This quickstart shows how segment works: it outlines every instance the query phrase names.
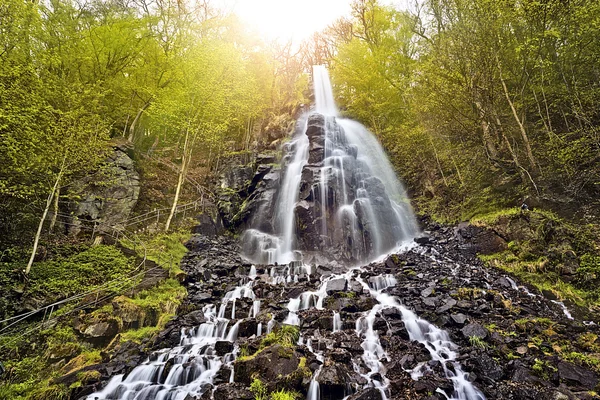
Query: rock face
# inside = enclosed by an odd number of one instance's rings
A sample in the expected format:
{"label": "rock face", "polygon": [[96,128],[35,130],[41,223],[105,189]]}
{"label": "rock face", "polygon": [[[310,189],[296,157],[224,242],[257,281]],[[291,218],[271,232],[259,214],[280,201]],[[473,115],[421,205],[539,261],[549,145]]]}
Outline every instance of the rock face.
{"label": "rock face", "polygon": [[241,230],[256,225],[264,229],[272,229],[272,227],[261,225],[260,220],[262,215],[268,215],[274,213],[275,203],[275,195],[280,179],[280,169],[275,163],[278,158],[274,153],[264,153],[253,156],[251,161],[241,164],[244,160],[234,158],[229,162],[220,178],[220,182],[218,190],[218,201],[217,205],[220,217],[225,227],[231,230]]}
{"label": "rock face", "polygon": [[[581,361],[593,356],[589,342],[600,330],[596,325],[587,326],[567,318],[561,308],[534,290],[508,284],[508,277],[499,271],[485,268],[450,227],[430,226],[430,240],[423,245],[351,272],[335,263],[311,267],[311,274],[300,264],[251,266],[240,257],[237,242],[225,237],[195,236],[188,244],[189,252],[183,263],[189,295],[176,320],[169,322],[153,343],[132,348],[126,346],[98,368],[103,378],[82,389],[82,395],[99,390],[110,375],[123,373],[135,376],[133,368],[145,359],[131,356],[143,349],[187,349],[195,352],[179,365],[176,356],[164,361],[164,374],[152,378],[154,385],[143,385],[160,391],[170,372],[182,367],[190,375],[197,365],[205,365],[203,383],[188,398],[254,399],[250,386],[259,379],[268,393],[280,390],[296,391],[306,398],[317,385],[321,399],[416,399],[439,400],[456,397],[454,382],[446,376],[441,359],[432,359],[430,349],[416,340],[403,312],[389,303],[391,297],[422,318],[418,324],[425,325],[427,320],[447,333],[447,339],[454,344],[455,362],[446,364],[453,371],[460,367],[470,382],[489,399],[581,399],[598,398],[591,392],[598,383],[597,373],[587,363],[561,359],[562,355],[579,354]],[[218,313],[228,328],[204,350],[181,344],[182,338],[199,337]],[[297,323],[299,337],[284,337],[290,323]],[[166,350],[162,350],[149,357],[155,361]],[[380,390],[370,385],[382,385],[385,398]],[[555,352],[552,347],[560,346],[562,352]]]}
{"label": "rock face", "polygon": [[84,178],[76,182],[69,190],[70,198],[78,198],[82,200],[72,200],[69,205],[69,214],[74,215],[65,229],[69,234],[76,235],[81,231],[83,223],[89,228],[96,224],[96,232],[100,232],[118,224],[127,219],[137,202],[140,191],[140,178],[132,159],[127,153],[128,149],[124,146],[117,146],[101,168],[98,173]]}
{"label": "rock face", "polygon": [[299,122],[293,139],[284,149],[283,167],[279,182],[273,179],[267,180],[265,192],[250,196],[248,201],[256,203],[248,231],[243,238],[245,254],[255,262],[287,262],[301,259],[308,263],[316,258],[346,262],[366,261],[397,246],[399,242],[413,237],[417,231],[410,208],[404,195],[394,192],[396,198],[392,198],[389,186],[401,186],[398,182],[384,184],[384,180],[375,173],[373,156],[385,158],[385,154],[369,142],[371,133],[350,123],[343,124],[333,117],[312,113]]}

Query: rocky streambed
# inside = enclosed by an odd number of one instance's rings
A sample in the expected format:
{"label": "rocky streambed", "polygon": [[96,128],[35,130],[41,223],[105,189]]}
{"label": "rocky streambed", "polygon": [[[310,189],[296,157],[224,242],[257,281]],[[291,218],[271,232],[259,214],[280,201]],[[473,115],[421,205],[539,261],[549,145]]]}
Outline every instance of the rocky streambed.
{"label": "rocky streambed", "polygon": [[297,392],[301,398],[316,399],[487,399],[597,399],[598,327],[591,321],[578,320],[578,313],[519,284],[502,272],[487,268],[473,255],[477,241],[460,230],[432,225],[430,237],[368,265],[351,268],[333,263],[326,265],[252,265],[241,259],[236,241],[226,237],[195,236],[188,244],[189,252],[183,263],[189,295],[177,318],[151,343],[124,346],[109,362],[96,367],[105,379],[101,383],[81,389],[79,396],[90,399],[256,399],[250,388],[258,379],[267,393],[281,390]]}

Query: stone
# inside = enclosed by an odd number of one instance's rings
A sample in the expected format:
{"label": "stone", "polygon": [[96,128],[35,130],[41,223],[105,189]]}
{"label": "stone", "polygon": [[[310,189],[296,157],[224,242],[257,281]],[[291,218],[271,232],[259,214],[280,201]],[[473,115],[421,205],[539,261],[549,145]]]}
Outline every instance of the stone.
{"label": "stone", "polygon": [[217,355],[222,356],[233,351],[233,343],[229,341],[217,341],[215,344],[215,350],[217,354]]}
{"label": "stone", "polygon": [[239,383],[226,383],[218,386],[214,393],[214,400],[230,400],[234,399],[239,400],[254,400],[254,394],[249,390],[247,386]]}
{"label": "stone", "polygon": [[414,239],[414,241],[418,244],[422,245],[430,243],[430,238],[427,236],[422,236]]}
{"label": "stone", "polygon": [[473,361],[474,366],[473,370],[479,375],[487,379],[492,381],[496,381],[502,378],[504,374],[503,370],[499,363],[487,354],[484,353],[475,357],[472,361]]}
{"label": "stone", "polygon": [[369,387],[369,388],[362,390],[355,394],[347,398],[349,400],[382,400],[383,398],[380,391],[379,390],[372,387]]}
{"label": "stone", "polygon": [[519,346],[518,348],[517,346],[516,352],[521,355],[523,355],[527,354],[528,350],[527,346]]}
{"label": "stone", "polygon": [[584,390],[592,390],[598,383],[598,378],[597,374],[583,367],[567,362],[560,362],[558,365],[558,373],[561,380],[566,382],[570,386],[575,386]]}
{"label": "stone", "polygon": [[318,381],[320,385],[320,389],[322,398],[327,398],[334,399],[345,397],[347,384],[350,380],[349,373],[346,366],[342,364],[334,364],[330,365],[324,365],[318,377]]}
{"label": "stone", "polygon": [[439,314],[447,312],[449,310],[457,304],[457,301],[451,298],[448,298],[444,303],[444,304],[435,311]]}
{"label": "stone", "polygon": [[345,291],[347,286],[347,282],[345,278],[341,278],[339,279],[333,279],[328,281],[326,287],[326,291],[328,295],[330,295],[336,292],[341,292]]}
{"label": "stone", "polygon": [[275,344],[264,349],[249,359],[237,359],[234,366],[235,381],[249,386],[252,382],[256,375],[262,380],[275,383],[283,379],[294,372],[298,367],[300,357],[294,350]]}
{"label": "stone", "polygon": [[451,314],[451,319],[458,325],[462,325],[466,322],[467,318],[464,314],[458,313],[460,314]]}
{"label": "stone", "polygon": [[[112,227],[118,224],[122,224],[130,215],[138,200],[140,192],[140,177],[135,168],[134,161],[128,154],[128,144],[113,147],[112,152],[107,158],[103,168],[96,173],[87,175],[71,184],[68,189],[68,198],[71,199],[63,212],[72,216],[65,226],[65,231],[72,235],[77,235],[84,229],[93,229],[97,232],[112,232]],[[135,230],[135,226],[128,226],[133,230]]]}
{"label": "stone", "polygon": [[435,289],[434,287],[430,286],[421,291],[421,296],[426,298],[427,297],[434,293]]}
{"label": "stone", "polygon": [[479,324],[475,323],[471,323],[461,329],[462,334],[467,338],[472,337],[478,337],[483,339],[487,337],[488,335],[488,331],[486,328]]}

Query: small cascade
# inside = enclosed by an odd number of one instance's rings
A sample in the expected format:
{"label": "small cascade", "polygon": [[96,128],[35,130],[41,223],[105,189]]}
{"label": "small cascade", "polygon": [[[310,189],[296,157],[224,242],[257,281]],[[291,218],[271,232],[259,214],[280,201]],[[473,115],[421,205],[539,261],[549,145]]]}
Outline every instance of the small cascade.
{"label": "small cascade", "polygon": [[314,373],[310,383],[307,395],[307,400],[320,400],[321,396],[320,389],[320,385],[317,379],[318,379],[320,373],[322,369],[322,363],[324,362],[324,358],[321,352],[315,351],[312,346],[312,340],[308,339],[306,342],[306,346],[310,352],[314,354],[317,359],[321,364],[321,365]]}
{"label": "small cascade", "polygon": [[[226,293],[221,302],[218,313],[215,305],[207,305],[202,309],[206,322],[188,330],[182,329],[179,346],[169,349],[160,350],[154,353],[144,362],[135,368],[124,378],[124,374],[115,376],[103,390],[87,397],[88,400],[177,400],[193,396],[200,396],[212,387],[214,377],[225,364],[231,369],[230,381],[233,381],[233,366],[238,350],[235,345],[233,351],[222,356],[217,355],[215,347],[218,341],[236,342],[239,330],[240,320],[230,326],[231,320],[225,317],[227,305],[232,304],[231,319],[235,319],[235,299],[247,298],[254,299],[255,295],[252,289],[253,281],[251,280]],[[260,301],[255,300],[250,312],[257,315],[260,305]]]}
{"label": "small cascade", "polygon": [[341,317],[339,312],[335,311],[334,310],[333,317],[333,332],[337,332],[342,330],[342,322]]}

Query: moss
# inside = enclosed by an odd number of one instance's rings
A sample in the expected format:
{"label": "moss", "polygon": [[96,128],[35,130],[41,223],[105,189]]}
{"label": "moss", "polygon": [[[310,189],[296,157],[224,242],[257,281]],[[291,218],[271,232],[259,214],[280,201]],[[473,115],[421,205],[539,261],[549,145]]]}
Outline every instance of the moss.
{"label": "moss", "polygon": [[94,350],[90,350],[84,351],[79,355],[68,362],[65,366],[61,368],[60,372],[64,375],[70,374],[87,366],[93,365],[102,362],[102,357],[98,348]]}
{"label": "moss", "polygon": [[122,284],[111,285],[106,291],[115,292],[131,286],[131,282],[125,279],[135,267],[133,262],[113,246],[101,245],[89,248],[80,253],[72,255],[67,258],[59,258],[49,261],[36,263],[32,269],[29,277],[30,284],[26,292],[28,296],[42,295],[46,297],[52,295],[61,298],[88,291],[94,287],[109,281],[122,279]]}
{"label": "moss", "polygon": [[596,372],[600,372],[600,354],[585,354],[580,352],[572,351],[567,352],[563,352],[562,355],[563,359],[573,362],[580,365],[594,369]]}
{"label": "moss", "polygon": [[553,373],[557,371],[557,370],[558,369],[548,362],[536,358],[533,367],[532,365],[532,370],[539,376],[546,380],[548,380]]}
{"label": "moss", "polygon": [[471,300],[480,298],[483,296],[483,292],[481,289],[477,288],[472,288],[460,287],[462,288],[458,288],[456,294],[453,296],[455,297],[462,300]]}
{"label": "moss", "polygon": [[245,362],[253,359],[266,348],[273,345],[278,344],[283,347],[279,350],[279,357],[290,358],[293,356],[293,350],[299,338],[300,331],[297,326],[287,325],[283,325],[283,326],[276,328],[270,333],[266,335],[261,341],[258,350],[253,354],[248,354],[247,346],[245,352],[236,361]]}
{"label": "moss", "polygon": [[279,390],[271,393],[270,398],[272,400],[296,400],[301,398],[300,394],[296,392],[284,390],[285,389],[281,389]]}
{"label": "moss", "polygon": [[[172,278],[184,272],[179,267],[180,263],[187,251],[187,249],[184,244],[190,239],[191,235],[188,231],[176,231],[168,234],[163,233],[156,235],[140,235],[135,237],[135,242],[127,239],[122,240],[121,244],[136,251],[142,258],[145,254],[148,259],[157,263],[169,271]],[[137,245],[137,242],[144,243],[144,246]]]}
{"label": "moss", "polygon": [[283,325],[272,332],[266,335],[261,342],[260,347],[261,349],[269,346],[275,344],[279,344],[285,347],[294,347],[298,341],[300,332],[299,327],[291,325]]}
{"label": "moss", "polygon": [[267,400],[268,398],[267,393],[267,389],[265,385],[260,379],[256,378],[254,378],[250,386],[250,390],[253,394],[255,400]]}
{"label": "moss", "polygon": [[45,387],[43,386],[34,390],[27,398],[29,400],[65,400],[69,399],[69,389],[64,385],[50,385]]}
{"label": "moss", "polygon": [[145,327],[138,329],[134,329],[126,331],[120,334],[121,341],[132,341],[136,343],[141,343],[144,339],[153,337],[161,331],[162,327],[158,326],[152,327]]}

